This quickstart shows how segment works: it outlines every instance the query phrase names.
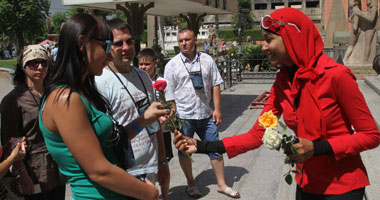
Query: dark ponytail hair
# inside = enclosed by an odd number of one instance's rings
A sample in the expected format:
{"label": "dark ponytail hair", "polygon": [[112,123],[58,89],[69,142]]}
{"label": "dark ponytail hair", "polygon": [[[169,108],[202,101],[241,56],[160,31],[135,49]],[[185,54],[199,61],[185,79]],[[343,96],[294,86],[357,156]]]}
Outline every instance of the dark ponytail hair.
{"label": "dark ponytail hair", "polygon": [[[98,109],[105,112],[108,105],[107,103],[97,90],[96,87],[93,75],[88,75],[83,82],[83,77],[87,70],[88,66],[88,60],[87,56],[86,43],[93,38],[100,37],[113,41],[112,33],[107,24],[92,15],[84,13],[80,13],[72,16],[63,26],[60,33],[57,58],[47,79],[47,86],[45,90],[45,95],[47,96],[60,85],[64,85],[71,89],[67,98],[67,102],[73,91],[82,93],[88,101]],[[80,50],[80,45],[78,45],[78,38],[82,34],[84,37],[81,46],[83,46],[83,51]],[[57,100],[61,93],[57,93],[55,100]]]}
{"label": "dark ponytail hair", "polygon": [[20,54],[17,59],[15,74],[13,81],[14,85],[19,86],[17,85],[25,84],[26,82],[25,77],[26,79],[25,73],[23,69],[22,63],[23,57],[24,48],[20,53]]}

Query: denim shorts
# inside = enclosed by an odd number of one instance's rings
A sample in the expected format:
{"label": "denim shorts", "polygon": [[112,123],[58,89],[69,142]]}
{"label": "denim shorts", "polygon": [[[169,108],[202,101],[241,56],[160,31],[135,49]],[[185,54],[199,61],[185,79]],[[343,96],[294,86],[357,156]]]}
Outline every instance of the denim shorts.
{"label": "denim shorts", "polygon": [[[195,132],[196,132],[200,139],[203,140],[210,141],[214,141],[219,140],[218,132],[217,127],[212,118],[213,117],[209,117],[209,118],[199,120],[191,119],[182,119],[182,126],[181,131],[183,135],[193,138]],[[218,153],[211,153],[207,155],[209,155],[210,159],[216,159],[222,157],[222,155]],[[186,157],[186,154],[185,154],[180,151],[178,151],[178,156],[185,157]]]}

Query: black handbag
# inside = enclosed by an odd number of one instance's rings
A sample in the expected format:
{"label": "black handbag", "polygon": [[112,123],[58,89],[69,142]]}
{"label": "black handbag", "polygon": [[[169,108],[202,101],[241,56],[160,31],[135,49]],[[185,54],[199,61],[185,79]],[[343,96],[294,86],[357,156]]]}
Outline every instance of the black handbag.
{"label": "black handbag", "polygon": [[119,161],[120,167],[126,170],[134,165],[135,161],[135,158],[133,152],[132,145],[127,133],[125,132],[125,128],[121,125],[112,117],[111,113],[109,113],[109,115],[113,122],[113,131],[111,135],[110,136],[109,140],[107,140],[107,144],[112,146],[113,149],[118,161]]}

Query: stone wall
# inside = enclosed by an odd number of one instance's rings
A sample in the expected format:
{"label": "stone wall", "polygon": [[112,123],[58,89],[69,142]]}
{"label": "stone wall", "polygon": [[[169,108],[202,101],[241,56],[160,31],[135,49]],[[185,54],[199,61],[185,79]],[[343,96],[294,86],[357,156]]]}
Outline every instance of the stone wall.
{"label": "stone wall", "polygon": [[6,79],[12,82],[14,80],[12,80],[14,76],[14,72],[16,72],[12,69],[4,68],[0,68],[0,78]]}

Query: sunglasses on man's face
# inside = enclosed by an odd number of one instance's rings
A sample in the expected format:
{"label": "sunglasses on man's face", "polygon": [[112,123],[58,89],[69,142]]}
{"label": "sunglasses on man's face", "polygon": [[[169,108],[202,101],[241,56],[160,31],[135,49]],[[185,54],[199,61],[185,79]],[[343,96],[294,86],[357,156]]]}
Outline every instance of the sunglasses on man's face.
{"label": "sunglasses on man's face", "polygon": [[130,46],[134,45],[135,41],[135,40],[134,38],[130,38],[126,40],[125,41],[121,40],[113,43],[112,45],[116,47],[122,47],[124,42],[129,46]]}
{"label": "sunglasses on man's face", "polygon": [[48,61],[44,60],[31,60],[33,61],[28,61],[26,64],[26,66],[29,66],[32,70],[36,70],[39,67],[40,63],[43,68],[44,68],[48,66]]}
{"label": "sunglasses on man's face", "polygon": [[269,15],[267,15],[261,18],[261,27],[265,29],[269,29],[273,26],[274,29],[280,28],[278,27],[280,26],[284,27],[282,26],[289,25],[293,26],[299,31],[297,32],[301,32],[297,25],[292,23],[288,23],[283,21],[278,21],[274,19]]}
{"label": "sunglasses on man's face", "polygon": [[95,40],[106,43],[103,45],[102,46],[106,54],[109,54],[110,51],[111,41],[106,39],[96,38],[92,38]]}

